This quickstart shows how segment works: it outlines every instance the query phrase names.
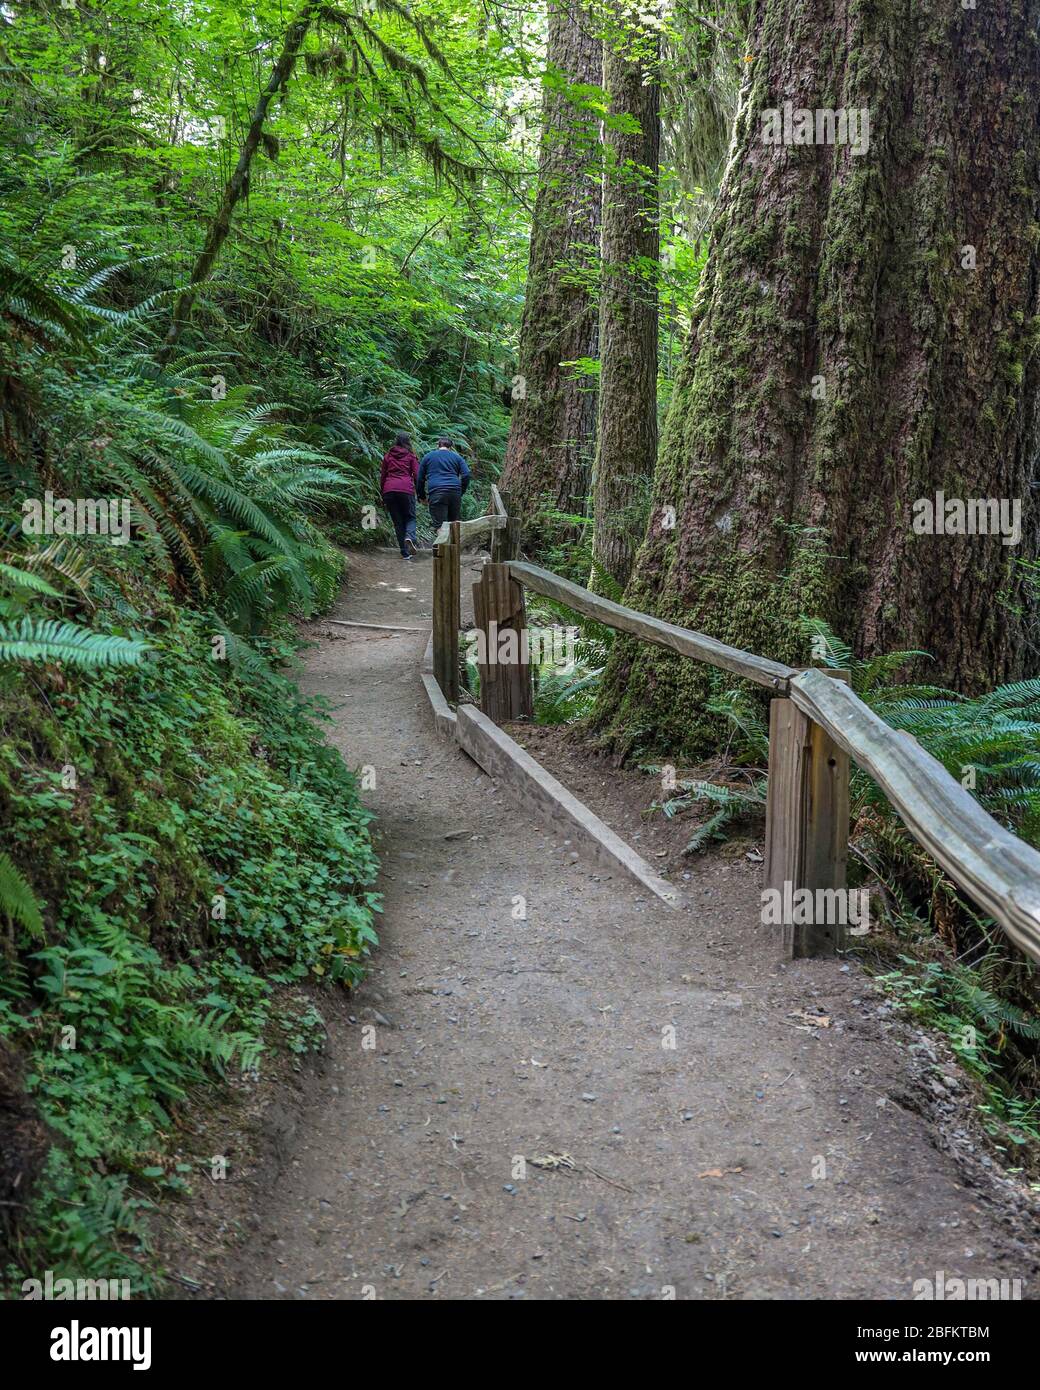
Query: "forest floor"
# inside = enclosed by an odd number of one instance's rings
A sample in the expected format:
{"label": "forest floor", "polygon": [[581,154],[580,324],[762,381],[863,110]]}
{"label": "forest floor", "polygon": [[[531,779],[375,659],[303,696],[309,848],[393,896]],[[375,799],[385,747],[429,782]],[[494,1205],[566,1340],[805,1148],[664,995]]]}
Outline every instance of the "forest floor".
{"label": "forest floor", "polygon": [[[370,979],[327,1018],[329,1039],[322,1070],[296,1089],[296,1113],[277,1151],[232,1190],[214,1183],[204,1203],[221,1205],[220,1229],[243,1233],[185,1267],[217,1298],[911,1298],[916,1279],[1021,1278],[1030,1298],[1038,1267],[1029,1198],[1019,1183],[1002,1175],[975,1123],[970,1086],[938,1044],[901,1020],[856,965],[824,960],[781,965],[772,934],[759,924],[759,867],[740,849],[677,861],[674,826],[643,819],[647,778],[610,771],[559,730],[527,731],[530,748],[657,866],[675,863],[686,905],[671,911],[624,877],[591,865],[515,807],[461,751],[436,737],[418,672],[426,636],[317,625],[301,684],[338,707],[329,737],[350,765],[375,768],[377,786],[364,797],[376,814],[385,909]],[[333,617],[425,627],[430,617],[431,563],[374,550],[351,555],[350,579]],[[527,921],[512,920],[515,894],[527,898]]]}

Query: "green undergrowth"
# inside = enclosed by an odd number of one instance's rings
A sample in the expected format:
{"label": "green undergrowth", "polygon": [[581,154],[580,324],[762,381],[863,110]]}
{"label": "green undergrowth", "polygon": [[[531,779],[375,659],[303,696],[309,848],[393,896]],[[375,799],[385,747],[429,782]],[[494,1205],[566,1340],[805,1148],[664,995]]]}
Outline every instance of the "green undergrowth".
{"label": "green undergrowth", "polygon": [[[542,661],[534,671],[535,723],[552,725],[582,722],[592,714],[614,636],[613,629],[578,615],[560,603],[532,592],[528,596],[528,619],[530,626],[557,633],[557,643],[565,645],[569,661]],[[618,602],[621,598],[620,588],[592,556],[592,522],[589,516],[562,512],[547,503],[536,515],[533,533],[539,540],[538,564],[582,587],[589,587],[592,578],[597,592]]]}
{"label": "green undergrowth", "polygon": [[286,987],[309,978],[354,983],[362,975],[374,933],[376,861],[354,777],[322,737],[324,710],[271,665],[291,655],[291,632],[237,644],[237,663],[214,659],[216,620],[151,588],[128,550],[119,584],[95,577],[96,626],[148,641],[148,657],[137,666],[73,672],[53,664],[34,668],[32,680],[0,678],[0,824],[9,864],[38,905],[38,921],[6,903],[0,997],[0,1047],[21,1061],[22,1083],[47,1137],[37,1184],[8,1241],[11,1283],[47,1268],[67,1277],[130,1277],[137,1292],[154,1287],[146,1211],[152,1195],[193,1182],[169,1157],[194,1093],[236,1071],[261,1068],[272,1038],[299,1048],[314,1034],[314,1018],[295,1017]]}
{"label": "green undergrowth", "polygon": [[906,1013],[944,1038],[964,1068],[977,1081],[980,1093],[978,1108],[982,1124],[1011,1171],[1025,1171],[1040,1186],[1040,1099],[1035,1090],[1017,1089],[1008,1081],[1008,1056],[1040,1041],[1040,1020],[995,991],[1001,989],[1010,961],[998,947],[971,966],[953,959],[929,960],[899,952],[893,960],[874,965],[874,980]]}

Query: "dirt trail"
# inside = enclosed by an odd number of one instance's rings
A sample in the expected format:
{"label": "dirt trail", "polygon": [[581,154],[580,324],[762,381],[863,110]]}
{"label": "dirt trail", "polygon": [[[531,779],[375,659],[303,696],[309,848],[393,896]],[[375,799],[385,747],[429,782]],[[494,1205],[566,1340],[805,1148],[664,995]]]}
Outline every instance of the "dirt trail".
{"label": "dirt trail", "polygon": [[[234,1256],[228,1297],[387,1298],[663,1298],[910,1298],[914,1281],[935,1276],[1023,1278],[1030,1296],[1034,1266],[1008,1186],[991,1180],[964,1127],[961,1083],[938,1074],[919,1035],[902,1028],[855,967],[816,961],[783,968],[759,920],[757,867],[707,857],[685,885],[687,907],[671,912],[626,881],[587,864],[509,804],[466,756],[435,737],[418,674],[425,637],[342,628],[312,651],[303,684],[339,705],[332,739],[350,765],[375,767],[378,786],[365,796],[378,816],[385,910],[374,971],[350,1008],[356,1022],[330,1026],[331,1059],[319,1096],[301,1120],[295,1152],[254,1237]],[[430,613],[430,566],[381,551],[352,556],[351,580],[336,617],[423,625]],[[567,1155],[575,1168],[528,1166],[520,1177],[514,1159]],[[796,1010],[832,1020],[808,1033]],[[513,919],[515,894],[526,898],[527,921]],[[362,1047],[372,1023],[376,1050]]]}

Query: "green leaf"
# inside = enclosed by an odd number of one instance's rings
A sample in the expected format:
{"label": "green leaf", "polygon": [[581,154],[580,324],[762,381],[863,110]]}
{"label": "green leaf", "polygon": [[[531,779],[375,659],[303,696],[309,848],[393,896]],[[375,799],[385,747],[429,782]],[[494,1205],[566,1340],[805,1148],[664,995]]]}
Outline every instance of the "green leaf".
{"label": "green leaf", "polygon": [[0,623],[0,661],[61,662],[83,669],[95,669],[107,666],[139,665],[150,648],[146,642],[93,631],[70,622],[24,618],[18,623]]}
{"label": "green leaf", "polygon": [[29,885],[6,853],[0,852],[0,911],[9,919],[19,923],[36,939],[42,939],[44,935],[44,925],[38,904]]}

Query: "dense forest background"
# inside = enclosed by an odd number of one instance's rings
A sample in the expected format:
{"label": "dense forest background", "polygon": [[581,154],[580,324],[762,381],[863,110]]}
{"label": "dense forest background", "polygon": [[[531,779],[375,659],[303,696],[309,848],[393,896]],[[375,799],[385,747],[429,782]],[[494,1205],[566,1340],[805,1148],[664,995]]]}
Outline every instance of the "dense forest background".
{"label": "dense forest background", "polygon": [[[322,711],[291,683],[297,620],[324,612],[344,581],[343,546],[387,539],[376,489],[380,457],[400,429],[426,448],[450,434],[474,470],[467,515],[484,509],[490,482],[505,487],[529,555],[597,590],[774,658],[844,667],[887,719],[914,732],[959,776],[971,765],[986,807],[1034,841],[1040,833],[1035,509],[1028,507],[1022,549],[976,548],[968,559],[908,545],[901,522],[916,495],[957,482],[966,496],[1030,496],[1036,453],[1037,83],[1029,4],[897,24],[884,7],[856,6],[848,54],[834,51],[828,6],[769,0],[656,5],[369,0],[357,3],[0,2],[0,924],[0,1217],[9,1265],[126,1274],[150,1290],[147,1211],[152,1197],[192,1181],[176,1143],[177,1117],[203,1082],[315,1044],[322,1025],[303,980],[357,981],[377,936],[376,860],[354,777],[321,742]],[[903,1000],[963,1042],[1008,1146],[1027,1146],[1040,1128],[1032,974],[927,864],[864,779],[858,790],[858,867],[881,883],[900,939],[887,979]],[[610,754],[657,769],[662,752],[697,768],[657,809],[668,816],[710,802],[691,854],[762,806],[763,711],[748,694],[589,627],[569,682],[544,674],[539,717],[575,721]],[[802,148],[779,164],[756,136],[760,108],[797,88],[809,96],[913,111],[904,125],[875,121],[875,159]],[[129,541],[25,533],[22,500],[46,495],[131,500]],[[999,119],[959,132],[953,112],[967,82],[1001,92]],[[991,278],[962,271],[966,245],[979,246]]]}

